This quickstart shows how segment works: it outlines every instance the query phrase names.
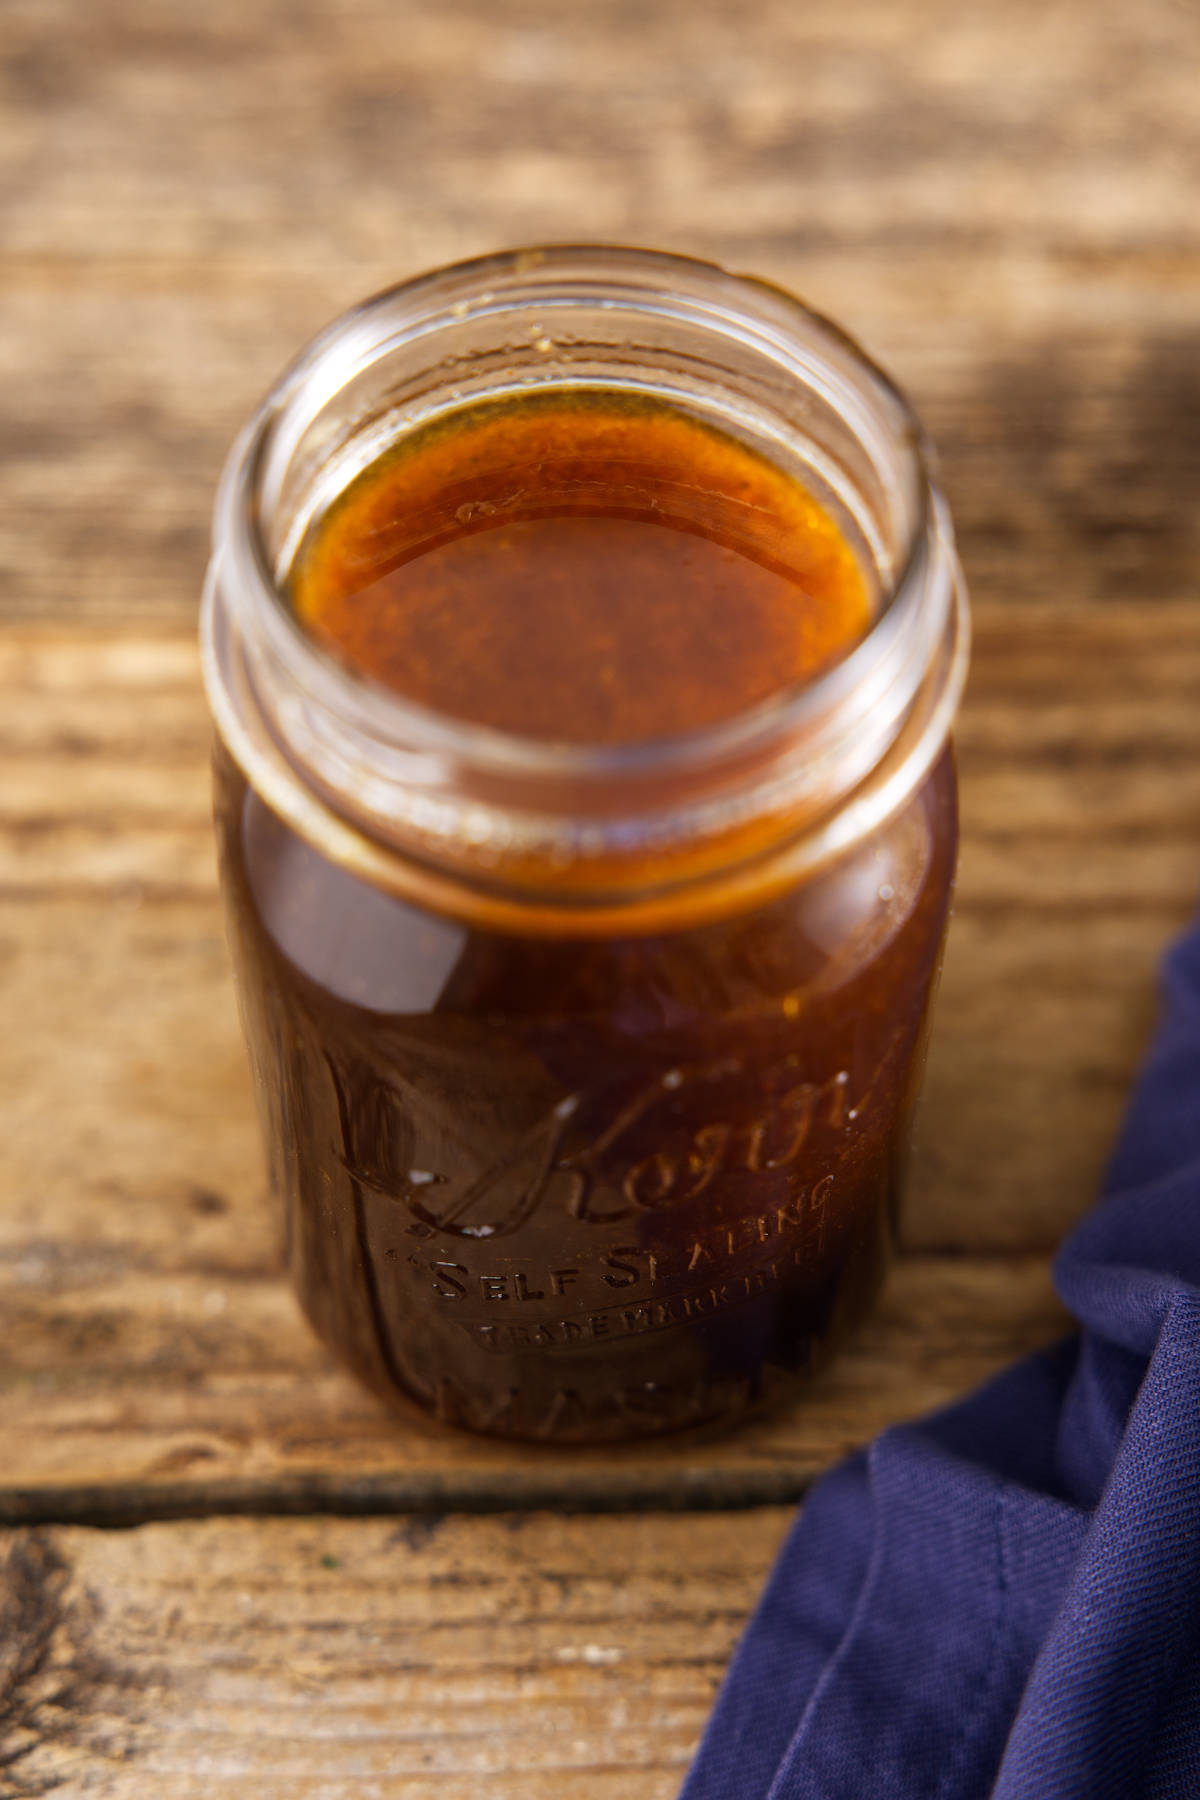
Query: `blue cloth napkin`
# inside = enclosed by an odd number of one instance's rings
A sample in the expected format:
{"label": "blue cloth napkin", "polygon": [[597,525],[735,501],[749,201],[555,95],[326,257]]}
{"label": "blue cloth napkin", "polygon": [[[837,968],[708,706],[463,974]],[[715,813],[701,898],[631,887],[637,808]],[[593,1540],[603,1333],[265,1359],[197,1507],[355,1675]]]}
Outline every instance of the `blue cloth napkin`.
{"label": "blue cloth napkin", "polygon": [[1058,1289],[1080,1323],[1080,1334],[1024,1361],[961,1403],[922,1422],[892,1429],[815,1486],[739,1647],[683,1793],[683,1800],[1169,1800],[1200,1798],[1200,924],[1166,961],[1166,1016],[1133,1098],[1100,1203],[1068,1239],[1055,1264]]}

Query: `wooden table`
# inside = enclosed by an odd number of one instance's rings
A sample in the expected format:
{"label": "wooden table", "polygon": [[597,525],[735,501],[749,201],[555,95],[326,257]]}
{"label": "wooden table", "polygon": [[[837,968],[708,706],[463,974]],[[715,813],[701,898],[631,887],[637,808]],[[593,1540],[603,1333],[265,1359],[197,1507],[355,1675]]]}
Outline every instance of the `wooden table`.
{"label": "wooden table", "polygon": [[[1061,1328],[1047,1273],[1051,1247],[1090,1199],[1154,1012],[1154,963],[1189,911],[1200,870],[1200,115],[1200,14],[1171,0],[951,5],[940,0],[559,6],[541,0],[269,4],[265,0],[9,0],[0,15],[6,94],[0,117],[0,629],[1,1311],[0,1794],[421,1800],[649,1800],[674,1794],[733,1643],[805,1484],[852,1444],[955,1394]],[[663,243],[772,275],[846,321],[907,384],[939,442],[978,616],[974,673],[961,725],[964,857],[901,1262],[871,1327],[809,1395],[733,1437],[596,1456],[511,1450],[394,1425],[317,1348],[279,1277],[216,903],[207,802],[207,728],[193,644],[212,486],[232,431],[287,357],[320,323],[365,292],[431,264],[499,245],[576,236]]]}

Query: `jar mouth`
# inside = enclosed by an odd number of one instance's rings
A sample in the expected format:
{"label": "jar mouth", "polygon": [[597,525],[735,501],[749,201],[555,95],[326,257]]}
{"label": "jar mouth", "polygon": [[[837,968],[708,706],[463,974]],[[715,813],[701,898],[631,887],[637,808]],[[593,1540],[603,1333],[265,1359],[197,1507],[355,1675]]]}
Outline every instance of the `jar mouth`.
{"label": "jar mouth", "polygon": [[[722,839],[757,818],[787,814],[792,837],[860,786],[894,746],[933,673],[943,742],[965,671],[965,616],[950,524],[925,434],[903,394],[843,330],[776,286],[686,256],[613,246],[555,245],[488,255],[419,277],[366,300],[322,332],[286,371],[233,446],[217,493],[213,557],[202,632],[208,695],[226,744],[256,786],[269,762],[276,803],[287,766],[307,795],[284,810],[315,833],[315,807],[395,852],[518,892],[567,885],[579,893],[646,888],[632,864]],[[528,737],[439,713],[352,671],[308,634],[285,591],[288,568],[307,523],[370,462],[408,430],[484,396],[628,385],[685,401],[793,463],[851,519],[873,562],[879,600],[866,636],[828,669],[696,731],[600,746]],[[535,354],[519,323],[535,315],[541,341]],[[958,647],[939,675],[948,633]],[[608,867],[580,881],[582,863]]]}

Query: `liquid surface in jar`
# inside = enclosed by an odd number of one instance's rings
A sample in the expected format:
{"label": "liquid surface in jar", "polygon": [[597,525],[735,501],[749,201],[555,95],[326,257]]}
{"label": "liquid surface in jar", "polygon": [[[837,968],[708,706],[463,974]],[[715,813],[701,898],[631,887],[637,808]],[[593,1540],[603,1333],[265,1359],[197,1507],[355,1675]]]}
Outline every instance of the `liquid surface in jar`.
{"label": "liquid surface in jar", "polygon": [[312,637],[354,671],[441,715],[545,740],[612,746],[668,737],[714,725],[817,675],[845,655],[870,628],[873,599],[857,556],[833,517],[797,480],[744,444],[667,402],[586,389],[479,403],[409,435],[358,476],[312,527],[290,573],[291,604]]}

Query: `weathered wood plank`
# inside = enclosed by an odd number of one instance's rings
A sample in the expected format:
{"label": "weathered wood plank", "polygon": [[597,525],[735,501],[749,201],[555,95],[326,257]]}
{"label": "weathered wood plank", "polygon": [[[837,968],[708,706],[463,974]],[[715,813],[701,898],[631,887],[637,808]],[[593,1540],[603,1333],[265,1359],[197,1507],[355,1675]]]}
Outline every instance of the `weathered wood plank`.
{"label": "weathered wood plank", "polygon": [[1200,155],[1192,76],[1200,35],[1190,7],[1152,0],[1133,11],[1116,0],[1050,12],[1033,0],[961,12],[934,0],[870,0],[838,14],[767,0],[731,12],[665,0],[636,20],[624,0],[563,12],[522,0],[499,9],[481,0],[454,0],[433,13],[412,1],[367,0],[321,8],[216,1],[190,14],[139,0],[16,0],[6,9],[7,127],[3,143],[10,254],[245,258],[268,267],[285,246],[306,267],[492,242],[497,232],[577,234],[582,201],[592,232],[746,241],[945,240],[1095,250],[1194,250],[1200,243],[1193,193]]}
{"label": "weathered wood plank", "polygon": [[512,1515],[489,1519],[223,1521],[149,1526],[121,1533],[69,1529],[0,1535],[0,1668],[14,1676],[0,1720],[6,1794],[56,1789],[111,1800],[206,1800],[214,1793],[272,1800],[477,1800],[482,1789],[504,1800],[667,1800],[676,1792],[733,1645],[790,1518],[786,1510],[611,1520]]}
{"label": "weathered wood plank", "polygon": [[[1190,905],[1200,861],[1196,774],[1200,759],[1200,617],[1191,608],[984,609],[961,737],[965,852],[905,1235],[910,1251],[865,1337],[809,1391],[727,1441],[687,1441],[605,1457],[513,1452],[393,1421],[336,1372],[305,1329],[275,1273],[272,1230],[216,904],[205,773],[208,735],[190,634],[10,628],[0,639],[0,970],[7,1016],[21,1023],[0,1042],[6,1121],[0,1153],[0,1301],[5,1311],[2,1505],[8,1517],[123,1516],[161,1509],[515,1504],[564,1498],[576,1505],[727,1503],[787,1497],[842,1451],[888,1422],[942,1402],[1059,1328],[1045,1270],[1049,1247],[1089,1200],[1153,1014],[1153,963]],[[1110,700],[1114,662],[1123,668],[1122,699]]]}
{"label": "weathered wood plank", "polygon": [[12,0],[0,46],[0,206],[4,279],[0,305],[0,603],[8,614],[126,620],[190,616],[199,589],[215,473],[238,422],[295,349],[325,320],[366,293],[424,267],[498,245],[585,235],[667,244],[729,260],[795,286],[855,329],[910,387],[939,443],[973,586],[981,598],[1175,599],[1194,591],[1199,548],[1194,327],[1200,282],[1200,135],[1194,102],[1200,16],[1170,0],[1049,10],[1033,1],[949,10],[940,0],[872,1],[836,15],[768,0],[730,12],[667,0],[630,26],[627,0],[563,10],[465,0],[437,9],[378,1],[319,9],[215,0],[199,17],[137,0]]}
{"label": "weathered wood plank", "polygon": [[[0,1519],[126,1520],[183,1513],[327,1510],[341,1512],[545,1505],[590,1509],[748,1505],[795,1498],[821,1470],[884,1426],[943,1403],[1062,1328],[1040,1258],[903,1258],[878,1312],[857,1342],[804,1391],[723,1438],[688,1435],[602,1454],[504,1446],[414,1420],[396,1421],[337,1370],[301,1321],[268,1256],[254,1261],[244,1246],[268,1233],[263,1208],[239,1207],[235,1219],[214,1220],[208,1195],[174,1195],[175,1255],[141,1239],[121,1244],[113,1218],[105,1241],[3,1247],[0,1265],[7,1342],[4,1371]],[[184,1245],[220,1222],[235,1242],[190,1260]],[[110,1206],[131,1202],[126,1231],[151,1212],[136,1194],[109,1197]]]}

